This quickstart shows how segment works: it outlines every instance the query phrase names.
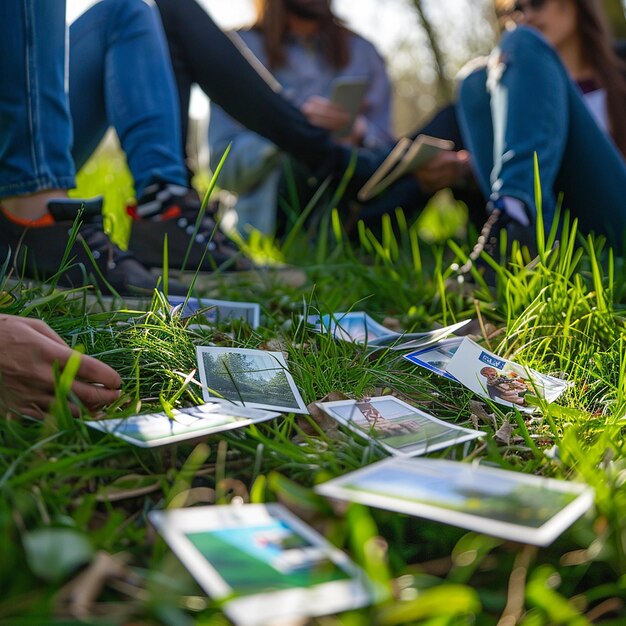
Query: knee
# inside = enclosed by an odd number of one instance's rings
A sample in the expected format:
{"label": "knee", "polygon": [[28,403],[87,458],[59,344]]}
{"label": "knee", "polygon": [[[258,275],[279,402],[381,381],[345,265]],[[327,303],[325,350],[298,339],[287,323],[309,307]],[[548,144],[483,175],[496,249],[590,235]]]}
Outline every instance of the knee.
{"label": "knee", "polygon": [[540,31],[530,26],[518,26],[517,28],[504,34],[498,46],[494,52],[503,63],[507,64],[525,59],[532,59],[536,61],[540,59],[544,62],[549,62],[558,60],[558,54],[554,48]]}
{"label": "knee", "polygon": [[153,15],[155,10],[155,6],[153,0],[102,0],[101,5],[103,9],[107,11],[107,20],[110,25],[121,25],[127,28],[131,25],[144,23],[153,19]]}
{"label": "knee", "polygon": [[492,94],[504,78],[505,74],[510,77],[506,80],[514,80],[521,76],[530,75],[540,69],[544,72],[550,72],[555,80],[563,76],[562,62],[556,51],[540,31],[532,27],[526,26],[519,26],[513,30],[506,33],[502,38],[499,45],[492,52],[487,63],[487,90]]}
{"label": "knee", "polygon": [[476,103],[482,103],[486,96],[486,89],[488,72],[486,64],[483,62],[479,65],[477,65],[472,68],[465,67],[465,74],[460,81],[458,86],[457,103],[465,109],[474,107]]}
{"label": "knee", "polygon": [[550,46],[549,42],[540,31],[533,27],[525,25],[520,25],[513,29],[504,33],[500,41],[499,48],[502,50],[509,50],[537,48],[540,49]]}

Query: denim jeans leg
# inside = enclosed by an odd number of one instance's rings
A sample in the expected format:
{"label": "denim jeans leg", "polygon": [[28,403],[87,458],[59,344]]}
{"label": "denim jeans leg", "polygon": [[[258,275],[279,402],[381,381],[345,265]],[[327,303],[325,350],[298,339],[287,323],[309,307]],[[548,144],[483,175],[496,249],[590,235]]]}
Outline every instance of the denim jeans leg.
{"label": "denim jeans leg", "polygon": [[156,181],[185,185],[187,179],[181,147],[180,118],[175,84],[163,31],[156,8],[141,0],[101,0],[75,21],[70,28],[70,106],[74,124],[75,140],[73,153],[78,167],[82,166],[97,146],[108,126],[113,126],[117,132],[135,183],[136,192],[139,197],[147,185]]}
{"label": "denim jeans leg", "polygon": [[[534,154],[537,153],[542,185],[542,209],[546,226],[552,223],[555,208],[554,183],[563,154],[567,132],[567,104],[563,78],[557,67],[561,61],[553,59],[534,43],[540,39],[533,34],[526,39],[527,29],[517,29],[503,39],[499,48],[495,49],[490,58],[487,67],[477,70],[462,82],[459,97],[459,115],[461,126],[473,157],[479,184],[487,197],[495,198],[501,195],[512,196],[524,202],[532,213],[536,212],[534,188]],[[512,36],[516,46],[506,45]]]}
{"label": "denim jeans leg", "polygon": [[66,43],[65,0],[46,2],[37,0],[4,0],[0,6],[0,197],[16,196],[49,189],[67,189],[74,186],[74,167],[70,152],[71,138],[71,127],[66,89],[65,47]]}

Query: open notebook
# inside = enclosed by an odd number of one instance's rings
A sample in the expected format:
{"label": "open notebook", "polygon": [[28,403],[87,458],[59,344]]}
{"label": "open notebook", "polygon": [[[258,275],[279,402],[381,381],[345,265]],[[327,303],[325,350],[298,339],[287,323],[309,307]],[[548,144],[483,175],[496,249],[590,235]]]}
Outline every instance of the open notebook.
{"label": "open notebook", "polygon": [[387,157],[361,189],[358,193],[358,200],[366,201],[377,195],[402,176],[424,165],[442,151],[452,150],[455,146],[452,141],[437,138],[421,134],[413,140],[406,137],[401,138],[390,152]]}

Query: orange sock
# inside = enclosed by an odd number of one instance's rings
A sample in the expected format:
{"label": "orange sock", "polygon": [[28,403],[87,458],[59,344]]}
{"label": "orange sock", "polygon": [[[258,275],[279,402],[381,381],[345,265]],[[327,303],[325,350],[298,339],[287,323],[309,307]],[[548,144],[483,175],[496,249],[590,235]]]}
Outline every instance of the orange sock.
{"label": "orange sock", "polygon": [[6,219],[22,227],[45,227],[54,224],[54,219],[50,213],[48,213],[34,220],[21,218],[5,210],[4,207],[0,206],[0,210]]}

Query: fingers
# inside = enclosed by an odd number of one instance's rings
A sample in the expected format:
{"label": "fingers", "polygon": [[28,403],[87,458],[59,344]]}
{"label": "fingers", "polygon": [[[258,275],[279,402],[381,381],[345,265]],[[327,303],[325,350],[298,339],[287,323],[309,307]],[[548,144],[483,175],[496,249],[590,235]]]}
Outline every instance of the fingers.
{"label": "fingers", "polygon": [[[64,368],[72,355],[77,353],[66,345],[59,335],[40,320],[0,315],[0,374],[2,381],[0,388],[0,411],[7,411],[39,418],[48,410],[55,397],[54,363],[58,363],[59,368]],[[91,356],[80,355],[76,379],[72,385],[72,390],[78,400],[90,409],[113,403],[120,396],[121,378],[115,370]],[[76,403],[69,402],[72,415],[78,415],[80,410]]]}
{"label": "fingers", "polygon": [[81,361],[78,373],[78,377],[83,380],[93,383],[97,383],[102,385],[109,390],[117,390],[121,387],[122,381],[120,376],[114,369],[95,358],[87,355],[81,355]]}
{"label": "fingers", "polygon": [[[93,383],[97,383],[109,389],[120,389],[122,380],[119,375],[114,369],[95,358],[84,354],[80,354],[80,363],[76,378]],[[70,357],[77,352],[70,348],[64,343],[58,344],[46,339],[43,343],[42,348],[42,355],[43,367],[39,369],[42,380],[52,381],[52,364],[57,361],[61,368],[65,367]]]}
{"label": "fingers", "polygon": [[328,130],[338,130],[346,127],[350,122],[350,116],[347,111],[338,105],[324,98],[317,96],[313,96],[304,103],[301,110],[312,124],[319,126]]}
{"label": "fingers", "polygon": [[67,346],[63,339],[44,322],[42,320],[30,318],[20,318],[23,323],[38,333],[43,335],[55,343],[65,346]]}
{"label": "fingers", "polygon": [[118,389],[112,389],[77,380],[72,385],[72,390],[78,399],[87,407],[91,409],[96,408],[113,403],[120,397],[121,391]]}

